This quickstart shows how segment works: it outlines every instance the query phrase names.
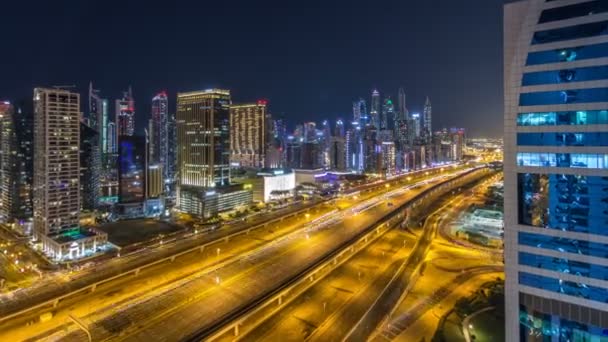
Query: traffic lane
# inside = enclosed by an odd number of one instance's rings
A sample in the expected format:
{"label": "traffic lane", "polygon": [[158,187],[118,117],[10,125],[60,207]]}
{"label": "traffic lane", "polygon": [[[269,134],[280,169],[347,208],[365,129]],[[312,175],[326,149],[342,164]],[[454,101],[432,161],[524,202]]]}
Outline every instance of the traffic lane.
{"label": "traffic lane", "polygon": [[[177,312],[163,318],[162,323],[154,320],[153,324],[132,334],[127,340],[144,340],[157,336],[164,336],[170,340],[177,340],[185,338],[202,327],[207,327],[218,323],[221,317],[235,309],[242,308],[248,301],[261,296],[273,288],[272,284],[281,284],[295,274],[313,264],[340,244],[347,241],[365,228],[374,223],[393,209],[384,205],[380,205],[356,216],[347,218],[344,222],[331,229],[326,229],[311,235],[309,239],[302,236],[301,241],[283,253],[276,253],[274,258],[260,264],[256,261],[249,261],[250,266],[257,265],[251,269],[255,271],[255,277],[249,277],[242,279],[237,284],[223,283],[229,274],[237,274],[243,270],[220,269],[220,284],[213,288],[212,295],[208,294],[201,299],[183,305]],[[430,186],[424,185],[417,191],[409,191],[394,199],[397,203],[404,202]],[[148,317],[153,312],[159,312],[161,308],[151,305],[147,312]],[[210,277],[207,281],[213,282],[214,278]],[[181,296],[188,299],[188,293]],[[169,327],[166,322],[171,322]]]}
{"label": "traffic lane", "polygon": [[[83,316],[91,313],[95,308],[108,306],[123,302],[130,298],[137,299],[144,293],[158,287],[194,274],[217,263],[260,247],[266,243],[303,227],[308,221],[328,212],[330,207],[308,217],[302,216],[286,220],[281,224],[275,224],[263,229],[256,230],[247,235],[240,235],[227,242],[223,241],[205,250],[202,254],[194,252],[177,259],[173,262],[160,264],[141,271],[137,277],[127,276],[99,286],[94,293],[86,292],[62,302],[59,309],[69,307],[70,311],[78,316]],[[67,316],[64,311],[58,310],[54,319],[32,329],[24,323],[35,320],[39,317],[39,312],[3,324],[0,330],[0,339],[32,336],[31,330],[38,332],[51,330],[57,325],[63,325],[62,315]],[[216,247],[221,249],[219,255],[216,254]]]}
{"label": "traffic lane", "polygon": [[94,267],[70,276],[67,280],[63,274],[45,278],[34,285],[11,295],[11,300],[3,303],[0,307],[0,315],[5,315],[12,312],[18,311],[28,306],[49,300],[61,295],[89,285],[114,275],[128,271],[162,258],[168,257],[179,252],[193,248],[203,244],[222,239],[226,236],[245,229],[241,227],[231,227],[209,233],[191,237],[187,240],[179,240],[167,245],[169,247],[162,249],[148,249],[141,253],[112,259]]}
{"label": "traffic lane", "polygon": [[332,325],[333,321],[339,312],[347,310],[348,304],[351,299],[368,286],[370,282],[387,269],[393,261],[400,257],[406,256],[414,243],[413,237],[397,230],[391,230],[347,261],[301,295],[299,297],[245,336],[244,340],[268,341],[272,340],[291,341],[302,340],[310,337],[313,333]]}

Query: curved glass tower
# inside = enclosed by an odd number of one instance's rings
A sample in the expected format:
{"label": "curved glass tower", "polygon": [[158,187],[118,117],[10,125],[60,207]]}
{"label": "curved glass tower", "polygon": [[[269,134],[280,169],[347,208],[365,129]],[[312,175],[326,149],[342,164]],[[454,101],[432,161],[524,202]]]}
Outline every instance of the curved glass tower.
{"label": "curved glass tower", "polygon": [[527,0],[506,5],[504,23],[505,151],[505,259],[507,280],[506,287],[506,341],[608,341],[608,0]]}

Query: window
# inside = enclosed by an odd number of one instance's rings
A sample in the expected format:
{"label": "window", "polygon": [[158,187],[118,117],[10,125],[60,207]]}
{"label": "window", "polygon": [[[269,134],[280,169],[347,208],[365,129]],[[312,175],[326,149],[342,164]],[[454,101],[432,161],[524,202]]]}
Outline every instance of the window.
{"label": "window", "polygon": [[558,251],[564,253],[569,253],[586,255],[603,258],[608,258],[608,244],[602,244],[584,240],[580,240],[549,236],[524,232],[518,232],[518,243],[521,245]]}
{"label": "window", "polygon": [[525,152],[521,152],[517,154],[517,162],[519,166],[548,167],[584,168],[599,169],[604,169],[608,168],[608,154],[586,154],[564,153]]}
{"label": "window", "polygon": [[608,302],[608,290],[603,288],[597,287],[582,283],[579,283],[532,274],[525,272],[519,272],[519,283],[522,285],[533,287],[544,290],[581,298],[606,303]]}
{"label": "window", "polygon": [[535,336],[534,341],[570,342],[573,341],[605,341],[608,336],[608,330],[600,327],[567,320],[560,316],[542,313],[520,305],[520,312],[519,316],[521,340],[526,340],[526,336]]}
{"label": "window", "polygon": [[595,110],[591,111],[575,111],[553,112],[525,113],[518,113],[517,124],[519,126],[544,126],[567,125],[580,125],[603,124],[608,124],[608,110]]}
{"label": "window", "polygon": [[608,33],[608,21],[604,21],[600,22],[597,22],[572,26],[547,30],[535,32],[531,43],[532,45],[543,44],[560,41],[603,35]]}
{"label": "window", "polygon": [[589,89],[578,89],[558,91],[550,91],[526,93],[520,94],[519,106],[546,105],[560,104],[583,103],[608,102],[608,88],[591,88]]}
{"label": "window", "polygon": [[518,220],[519,224],[544,228],[608,236],[608,232],[605,228],[608,217],[608,177],[553,174],[519,173],[518,178]]}
{"label": "window", "polygon": [[602,280],[608,280],[608,267],[570,260],[564,254],[564,257],[559,258],[534,254],[523,252],[519,252],[519,264],[551,271]]}
{"label": "window", "polygon": [[588,2],[544,10],[541,14],[539,21],[539,24],[549,22],[591,15],[606,12],[608,11],[608,2],[601,0],[597,0]]}
{"label": "window", "polygon": [[581,60],[604,57],[608,56],[608,43],[603,43],[601,44],[597,44],[559,49],[534,52],[528,54],[526,65],[535,65],[552,63],[563,62],[569,62],[577,60]]}
{"label": "window", "polygon": [[517,133],[517,144],[520,146],[608,146],[608,132],[546,132],[542,133]]}
{"label": "window", "polygon": [[590,67],[547,71],[526,73],[523,75],[522,82],[522,86],[538,85],[545,84],[554,84],[575,82],[590,81],[595,80],[608,79],[608,66],[596,66]]}

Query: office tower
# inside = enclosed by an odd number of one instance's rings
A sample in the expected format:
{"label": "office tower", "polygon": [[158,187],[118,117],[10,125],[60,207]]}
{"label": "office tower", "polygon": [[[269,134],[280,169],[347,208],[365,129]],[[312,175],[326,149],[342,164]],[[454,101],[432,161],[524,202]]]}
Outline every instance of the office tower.
{"label": "office tower", "polygon": [[409,112],[406,106],[406,96],[404,88],[400,87],[398,91],[398,115],[399,119],[406,121],[409,117]]}
{"label": "office tower", "polygon": [[608,339],[608,256],[608,149],[608,65],[608,25],[606,1],[554,1],[528,0],[505,5],[504,20],[505,157],[504,164],[505,188],[506,337],[507,341],[602,341]]}
{"label": "office tower", "polygon": [[7,222],[12,219],[17,195],[17,181],[15,171],[17,162],[16,157],[17,141],[16,136],[14,119],[15,115],[14,107],[9,101],[0,101],[0,222]]}
{"label": "office tower", "polygon": [[147,153],[146,138],[143,136],[122,136],[119,143],[118,164],[119,203],[124,205],[123,214],[138,216],[134,213],[140,213],[146,196],[146,172],[148,167],[147,160]]}
{"label": "office tower", "polygon": [[286,164],[288,168],[301,168],[301,146],[302,142],[292,136],[287,137],[286,150]]}
{"label": "office tower", "polygon": [[329,159],[330,161],[329,166],[332,170],[341,171],[347,171],[347,147],[346,138],[343,136],[333,136],[330,138],[329,155]]}
{"label": "office tower", "polygon": [[168,180],[170,167],[168,167],[169,159],[169,139],[168,100],[166,92],[162,91],[152,98],[151,115],[148,134],[149,134],[149,165],[160,165],[163,172],[163,178]]}
{"label": "office tower", "polygon": [[133,99],[131,87],[129,87],[128,91],[123,93],[123,98],[116,100],[115,104],[116,116],[114,122],[116,126],[118,140],[123,136],[133,136],[135,132],[135,112],[134,99]]}
{"label": "office tower", "polygon": [[463,153],[466,142],[465,128],[450,128],[450,140],[452,149],[451,154],[452,161],[460,161],[463,157]]}
{"label": "office tower", "polygon": [[88,111],[87,116],[82,119],[90,127],[96,130],[100,129],[99,128],[99,124],[101,120],[102,114],[101,115],[103,105],[102,104],[102,100],[99,95],[99,91],[93,88],[92,82],[89,83],[88,100]]}
{"label": "office tower", "polygon": [[317,134],[316,123],[314,122],[307,122],[303,124],[303,134],[304,142],[314,142],[318,140],[317,138]]}
{"label": "office tower", "polygon": [[265,164],[265,158],[268,145],[268,136],[269,120],[266,100],[260,100],[254,103],[230,106],[230,159],[231,165],[237,165],[244,168],[263,168]]}
{"label": "office tower", "polygon": [[428,96],[427,96],[423,110],[422,125],[422,133],[421,131],[422,136],[427,138],[429,140],[432,135],[432,108],[430,100]]}
{"label": "office tower", "polygon": [[396,171],[395,166],[396,157],[396,153],[395,144],[391,141],[384,141],[380,143],[381,150],[382,166],[382,170],[385,176],[394,175]]}
{"label": "office tower", "polygon": [[365,100],[360,98],[359,100],[353,102],[353,122],[356,122],[363,126],[364,126],[370,123],[372,119],[371,116],[368,116],[366,102]]}
{"label": "office tower", "polygon": [[415,138],[420,138],[421,136],[421,121],[420,114],[418,113],[413,113],[411,116],[411,121],[410,138],[412,138],[412,142]]}
{"label": "office tower", "polygon": [[156,199],[162,196],[164,192],[164,179],[163,174],[162,165],[158,164],[149,165],[147,169],[148,174],[146,178],[146,199]]}
{"label": "office tower", "polygon": [[394,105],[390,97],[388,97],[383,101],[381,120],[379,129],[385,130],[392,129],[392,122],[394,121],[395,117]]}
{"label": "office tower", "polygon": [[101,151],[99,147],[99,135],[98,131],[91,127],[85,122],[89,120],[83,120],[80,124],[80,187],[81,209],[91,211],[97,209],[101,192],[100,187],[101,155]]}
{"label": "office tower", "polygon": [[369,114],[370,120],[370,124],[376,128],[380,128],[380,123],[381,104],[380,93],[375,88],[372,93],[371,99],[370,116]]}
{"label": "office tower", "polygon": [[177,130],[178,164],[177,170],[179,174],[178,193],[178,204],[182,211],[202,216],[208,212],[204,207],[205,190],[211,192],[212,188],[230,184],[230,137],[229,124],[231,99],[229,90],[211,89],[206,90],[183,93],[178,93],[176,118]]}
{"label": "office tower", "polygon": [[175,185],[177,174],[176,175],[177,158],[177,154],[176,127],[176,121],[175,114],[170,114],[168,121],[168,164],[167,178],[165,181],[166,187],[165,192],[172,197],[176,196],[175,195]]}
{"label": "office tower", "polygon": [[344,122],[343,120],[339,118],[336,122],[334,128],[333,133],[332,131],[332,136],[339,137],[345,137],[345,127]]}
{"label": "office tower", "polygon": [[34,233],[36,238],[43,242],[43,248],[52,253],[51,243],[47,236],[73,230],[79,228],[80,195],[79,170],[80,95],[76,93],[61,89],[34,88],[34,179],[33,196],[34,214]]}
{"label": "office tower", "polygon": [[33,161],[34,155],[33,151],[34,137],[34,111],[32,105],[32,99],[17,102],[15,107],[13,124],[15,128],[16,148],[16,156],[13,172],[13,178],[17,189],[13,204],[13,217],[17,222],[19,227],[29,236],[32,232],[33,200]]}

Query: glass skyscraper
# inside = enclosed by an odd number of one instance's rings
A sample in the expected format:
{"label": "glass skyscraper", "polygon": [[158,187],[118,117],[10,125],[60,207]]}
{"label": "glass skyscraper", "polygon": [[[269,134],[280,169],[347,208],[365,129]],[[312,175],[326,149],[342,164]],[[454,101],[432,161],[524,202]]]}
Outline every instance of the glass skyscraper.
{"label": "glass skyscraper", "polygon": [[505,5],[504,26],[505,100],[505,234],[506,294],[506,341],[608,341],[608,0],[526,0]]}

